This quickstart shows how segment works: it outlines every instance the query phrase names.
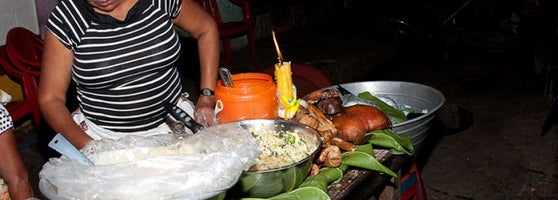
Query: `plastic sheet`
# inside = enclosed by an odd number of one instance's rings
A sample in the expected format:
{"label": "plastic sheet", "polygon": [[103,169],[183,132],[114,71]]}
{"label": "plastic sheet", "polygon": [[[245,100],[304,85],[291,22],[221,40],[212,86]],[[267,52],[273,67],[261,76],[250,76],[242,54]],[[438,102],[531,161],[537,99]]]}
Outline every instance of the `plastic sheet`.
{"label": "plastic sheet", "polygon": [[83,165],[63,156],[59,158],[52,158],[44,165],[40,175],[39,189],[49,199],[151,199],[206,199],[214,196],[226,190],[234,185],[244,170],[250,167],[260,153],[257,142],[248,131],[235,124],[235,126],[217,126],[203,130],[197,134],[185,136],[181,138],[171,134],[145,137],[135,136],[127,136],[118,140],[100,140],[88,145],[83,150],[84,154],[96,165]]}

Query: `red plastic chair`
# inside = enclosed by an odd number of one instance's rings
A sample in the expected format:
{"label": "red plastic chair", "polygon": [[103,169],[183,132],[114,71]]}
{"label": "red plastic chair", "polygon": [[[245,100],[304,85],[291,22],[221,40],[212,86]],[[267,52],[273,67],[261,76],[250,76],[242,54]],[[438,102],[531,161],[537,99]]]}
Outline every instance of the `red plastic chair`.
{"label": "red plastic chair", "polygon": [[401,200],[426,200],[427,198],[425,187],[422,179],[422,175],[415,161],[409,170],[401,177],[400,182],[400,192]]}
{"label": "red plastic chair", "polygon": [[236,21],[224,22],[221,17],[220,11],[216,0],[197,0],[198,4],[202,7],[209,13],[213,16],[218,26],[221,38],[223,42],[223,47],[225,54],[225,58],[227,65],[231,60],[231,38],[237,37],[242,35],[247,34],[249,42],[250,50],[253,60],[255,66],[258,62],[256,53],[255,42],[255,35],[253,25],[253,20],[251,16],[251,4],[250,0],[229,0],[233,3],[241,7],[243,13],[243,17],[241,21]]}
{"label": "red plastic chair", "polygon": [[[291,63],[292,80],[294,85],[296,86],[297,92],[297,97],[301,98],[313,91],[326,87],[334,85],[332,81],[327,74],[318,68],[314,66],[305,64],[295,63]],[[264,70],[263,73],[269,74],[273,77],[275,77],[275,67],[273,66]]]}
{"label": "red plastic chair", "polygon": [[13,101],[7,104],[6,106],[14,122],[16,122],[30,116],[35,129],[38,130],[41,128],[41,121],[42,119],[37,100],[38,86],[36,78],[33,76],[24,72],[20,71],[9,61],[7,53],[6,47],[5,45],[0,47],[0,66],[2,69],[9,77],[20,85],[22,89],[23,99],[22,101]]}
{"label": "red plastic chair", "polygon": [[7,55],[10,62],[17,68],[21,71],[25,73],[29,74],[35,77],[39,77],[40,73],[41,63],[41,59],[43,47],[43,39],[38,35],[24,28],[20,27],[16,27],[9,30],[7,34],[6,41],[6,45]]}

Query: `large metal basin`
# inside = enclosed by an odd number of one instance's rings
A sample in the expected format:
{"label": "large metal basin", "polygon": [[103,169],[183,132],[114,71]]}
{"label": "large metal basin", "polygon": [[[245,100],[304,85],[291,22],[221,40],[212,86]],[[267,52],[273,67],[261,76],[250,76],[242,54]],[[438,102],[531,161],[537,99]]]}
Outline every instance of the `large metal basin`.
{"label": "large metal basin", "polygon": [[278,131],[287,131],[298,132],[302,139],[308,143],[315,145],[315,148],[309,156],[302,160],[293,164],[273,169],[254,171],[245,171],[239,179],[238,183],[228,191],[234,196],[241,197],[252,197],[265,198],[274,196],[281,193],[288,192],[299,186],[309,173],[311,168],[313,159],[320,148],[321,144],[321,140],[318,131],[303,124],[291,121],[281,120],[255,119],[237,122],[244,128],[249,129],[259,127],[264,127],[269,130]]}
{"label": "large metal basin", "polygon": [[[393,100],[396,105],[403,105],[410,106],[415,112],[424,112],[425,114],[398,124],[393,124],[392,129],[397,133],[411,136],[413,147],[417,153],[426,138],[426,133],[431,126],[432,120],[435,116],[436,111],[444,104],[445,98],[441,92],[429,86],[412,82],[390,81],[369,81],[367,82],[357,82],[341,84],[339,85],[356,95],[362,92],[370,92],[375,96],[382,98]],[[331,88],[336,88],[336,86],[332,86]]]}

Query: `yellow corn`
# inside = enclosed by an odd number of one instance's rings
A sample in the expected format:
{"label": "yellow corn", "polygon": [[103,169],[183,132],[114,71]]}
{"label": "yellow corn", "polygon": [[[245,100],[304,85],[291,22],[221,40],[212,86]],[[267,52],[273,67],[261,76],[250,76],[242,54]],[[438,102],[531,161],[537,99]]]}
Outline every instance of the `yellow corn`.
{"label": "yellow corn", "polygon": [[298,109],[299,103],[296,96],[296,89],[292,82],[291,62],[281,62],[275,64],[275,76],[279,98],[278,97],[279,103],[279,116],[285,119],[289,119],[295,114],[297,109]]}
{"label": "yellow corn", "polygon": [[281,63],[276,63],[275,66],[275,72],[277,87],[280,95],[288,99],[292,99],[293,97],[293,92],[292,94],[293,87],[292,80],[291,63],[289,62],[283,62]]}

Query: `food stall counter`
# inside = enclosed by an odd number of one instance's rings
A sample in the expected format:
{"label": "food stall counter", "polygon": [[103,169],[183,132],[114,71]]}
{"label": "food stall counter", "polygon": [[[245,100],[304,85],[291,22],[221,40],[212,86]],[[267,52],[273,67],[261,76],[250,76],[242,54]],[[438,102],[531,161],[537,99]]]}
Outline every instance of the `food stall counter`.
{"label": "food stall counter", "polygon": [[[377,199],[389,183],[390,185],[391,176],[375,171],[355,168],[350,168],[344,175],[342,180],[338,183],[328,186],[328,194],[332,200],[362,200]],[[403,167],[411,158],[407,156],[390,155],[387,150],[382,150],[380,154],[376,154],[378,160],[387,167],[396,172],[403,168]]]}

